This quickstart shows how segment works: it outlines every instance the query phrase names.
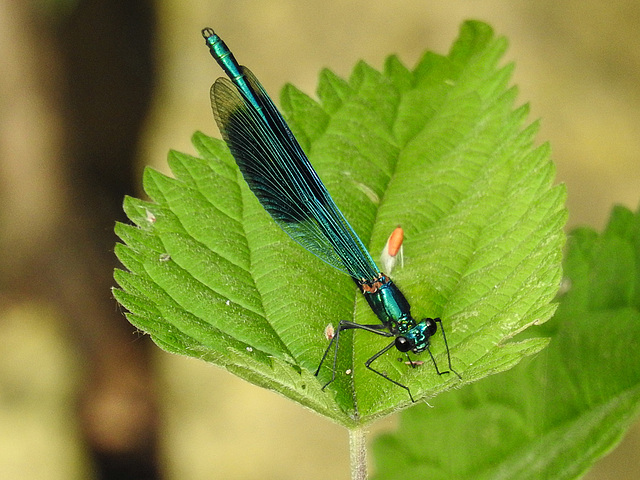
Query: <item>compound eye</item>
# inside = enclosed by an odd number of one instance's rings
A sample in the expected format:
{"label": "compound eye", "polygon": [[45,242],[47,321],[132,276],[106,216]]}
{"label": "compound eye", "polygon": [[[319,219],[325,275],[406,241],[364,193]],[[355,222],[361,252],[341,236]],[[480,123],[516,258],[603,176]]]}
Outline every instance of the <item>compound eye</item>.
{"label": "compound eye", "polygon": [[399,351],[404,353],[409,351],[413,348],[413,344],[410,340],[405,337],[401,336],[400,336],[396,338],[395,342],[395,346]]}
{"label": "compound eye", "polygon": [[423,320],[426,324],[427,328],[427,332],[429,336],[429,337],[434,335],[436,333],[437,329],[437,323],[435,323],[441,319],[436,319],[430,318],[426,318]]}

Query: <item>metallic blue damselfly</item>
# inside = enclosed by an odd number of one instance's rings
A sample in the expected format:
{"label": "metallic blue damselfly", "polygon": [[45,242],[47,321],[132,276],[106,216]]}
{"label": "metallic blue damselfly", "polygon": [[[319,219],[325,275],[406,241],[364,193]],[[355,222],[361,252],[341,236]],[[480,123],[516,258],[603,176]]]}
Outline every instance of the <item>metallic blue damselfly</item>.
{"label": "metallic blue damselfly", "polygon": [[[408,392],[412,401],[413,397],[409,388],[372,367],[373,362],[393,347],[406,354],[428,352],[439,375],[451,371],[460,376],[452,367],[446,335],[440,318],[426,318],[418,322],[411,316],[409,303],[395,284],[378,268],[360,239],[334,202],[280,113],[262,86],[249,69],[239,64],[221,38],[210,28],[204,28],[202,33],[211,54],[229,78],[217,78],[211,89],[211,104],[217,124],[245,180],[262,205],[275,221],[292,239],[330,265],[351,276],[381,323],[368,326],[341,319],[315,373],[316,377],[335,342],[332,377],[323,388],[335,381],[339,339],[342,330],[359,329],[386,337],[394,337],[393,341],[365,362],[367,368]],[[430,349],[430,338],[436,333],[438,322],[441,327],[450,371],[440,371]],[[409,359],[409,365],[416,365]]]}

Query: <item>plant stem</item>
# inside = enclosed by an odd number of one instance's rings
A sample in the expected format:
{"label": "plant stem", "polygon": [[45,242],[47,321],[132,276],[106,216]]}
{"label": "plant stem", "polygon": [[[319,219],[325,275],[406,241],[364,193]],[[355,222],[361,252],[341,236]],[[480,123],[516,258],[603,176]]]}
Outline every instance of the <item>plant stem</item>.
{"label": "plant stem", "polygon": [[351,480],[367,480],[367,467],[366,444],[365,439],[366,433],[363,427],[358,427],[349,429],[350,465],[351,463]]}

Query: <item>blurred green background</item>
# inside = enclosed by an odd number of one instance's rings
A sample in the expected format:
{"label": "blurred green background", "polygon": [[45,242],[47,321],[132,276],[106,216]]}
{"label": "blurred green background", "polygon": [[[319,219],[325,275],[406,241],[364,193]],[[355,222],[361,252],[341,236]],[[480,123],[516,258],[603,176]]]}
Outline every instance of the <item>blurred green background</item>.
{"label": "blurred green background", "polygon": [[[120,205],[124,194],[141,196],[141,167],[149,164],[165,172],[168,149],[193,153],[189,138],[196,129],[219,137],[209,106],[208,87],[221,73],[209,55],[199,30],[210,25],[225,39],[241,63],[250,66],[276,100],[283,83],[290,82],[313,96],[319,70],[325,66],[345,77],[360,58],[380,69],[386,56],[395,52],[406,65],[413,66],[426,49],[446,54],[464,19],[484,20],[511,41],[506,60],[517,62],[513,81],[520,89],[519,102],[531,102],[531,120],[542,118],[539,142],[550,140],[559,180],[568,186],[569,227],[586,224],[601,230],[614,202],[636,209],[640,196],[640,1],[464,0],[243,1],[0,0],[0,256],[0,478],[5,479],[300,479],[349,478],[347,434],[339,427],[274,394],[245,383],[216,367],[162,353],[127,323],[110,295],[115,219],[124,220]],[[637,425],[611,455],[599,461],[587,479],[636,479],[640,463],[640,429]],[[394,417],[373,426],[373,433],[395,427]]]}

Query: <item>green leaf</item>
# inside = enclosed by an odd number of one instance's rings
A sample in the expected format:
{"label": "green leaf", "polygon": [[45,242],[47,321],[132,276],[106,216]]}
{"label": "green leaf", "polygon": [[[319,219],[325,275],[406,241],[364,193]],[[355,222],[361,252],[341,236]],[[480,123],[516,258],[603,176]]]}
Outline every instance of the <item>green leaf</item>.
{"label": "green leaf", "polygon": [[[515,90],[508,86],[511,67],[498,66],[507,44],[482,23],[467,22],[448,57],[427,53],[412,72],[391,56],[382,73],[360,62],[347,82],[328,71],[321,72],[317,102],[289,85],[284,89],[281,102],[292,129],[331,194],[376,259],[390,234],[399,223],[405,229],[404,264],[391,274],[411,303],[415,318],[442,317],[454,366],[462,375],[462,382],[454,375],[437,376],[429,363],[413,370],[391,352],[376,360],[377,368],[410,388],[415,398],[427,398],[509,368],[546,345],[545,338],[527,338],[515,343],[509,339],[532,324],[546,321],[555,309],[550,303],[560,283],[565,189],[553,185],[554,171],[547,146],[532,147],[537,125],[524,125],[527,107],[514,108]],[[362,331],[345,331],[341,337],[336,381],[324,390],[320,389],[331,377],[331,360],[327,361],[318,378],[313,376],[326,347],[325,328],[345,319],[368,325],[378,321],[352,281],[297,245],[280,230],[249,191],[224,143],[199,133],[192,138],[201,158],[173,152],[168,156],[174,179],[147,168],[143,184],[151,202],[126,198],[125,210],[136,226],[116,226],[123,243],[115,250],[128,272],[116,271],[116,298],[129,310],[128,319],[166,350],[203,359],[223,367],[249,381],[278,392],[348,427],[364,424],[410,404],[407,392],[365,368],[365,362],[389,341]],[[440,366],[446,365],[446,351],[439,332],[432,340],[432,351]]]}
{"label": "green leaf", "polygon": [[572,479],[580,477],[598,458],[610,451],[640,411],[640,208],[636,214],[618,206],[613,212],[609,225],[601,236],[590,229],[577,229],[570,236],[565,263],[566,289],[554,318],[542,327],[535,327],[525,334],[551,337],[550,346],[533,359],[528,359],[509,371],[460,390],[446,393],[433,401],[434,409],[421,406],[403,412],[398,432],[379,437],[374,445],[379,480],[412,478],[447,479]]}

